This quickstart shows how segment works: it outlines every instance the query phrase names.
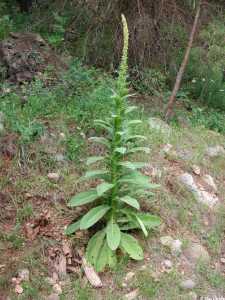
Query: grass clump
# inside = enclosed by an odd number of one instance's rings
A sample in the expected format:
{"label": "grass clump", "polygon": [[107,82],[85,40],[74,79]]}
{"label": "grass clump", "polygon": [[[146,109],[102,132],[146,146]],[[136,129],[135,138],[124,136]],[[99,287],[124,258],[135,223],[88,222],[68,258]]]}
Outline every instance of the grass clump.
{"label": "grass clump", "polygon": [[94,266],[97,271],[102,271],[107,265],[111,267],[117,263],[116,254],[118,250],[128,254],[132,258],[136,260],[143,260],[143,251],[137,240],[131,235],[126,232],[132,229],[141,229],[146,237],[148,234],[148,230],[160,224],[160,219],[156,216],[149,214],[140,213],[140,203],[136,198],[141,197],[146,191],[150,190],[156,186],[149,183],[149,178],[141,174],[138,170],[146,164],[138,162],[132,162],[128,160],[128,156],[134,153],[141,152],[149,152],[149,149],[144,147],[137,147],[136,143],[140,140],[145,140],[144,136],[132,134],[132,127],[141,123],[140,119],[129,121],[127,116],[136,108],[127,106],[128,91],[126,79],[127,75],[128,30],[126,21],[123,15],[124,39],[124,45],[123,54],[115,90],[112,97],[113,101],[113,110],[111,116],[106,120],[96,120],[95,124],[107,132],[107,137],[91,137],[90,140],[101,144],[106,148],[106,156],[89,157],[86,164],[90,165],[100,162],[105,166],[101,169],[88,171],[84,176],[84,180],[97,179],[101,180],[97,187],[81,193],[72,198],[69,203],[70,208],[91,203],[98,201],[98,205],[93,208],[79,220],[68,227],[66,233],[71,234],[78,230],[85,230],[90,228],[100,222],[100,230],[95,233],[89,241],[86,253],[87,260]]}

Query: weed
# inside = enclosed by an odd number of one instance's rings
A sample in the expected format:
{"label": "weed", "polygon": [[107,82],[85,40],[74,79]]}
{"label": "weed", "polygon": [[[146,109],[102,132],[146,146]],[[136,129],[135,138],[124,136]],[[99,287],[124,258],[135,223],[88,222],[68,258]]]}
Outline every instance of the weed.
{"label": "weed", "polygon": [[105,218],[106,227],[93,235],[88,244],[86,253],[87,259],[98,271],[102,271],[106,266],[113,267],[117,263],[116,250],[119,249],[126,253],[132,258],[136,260],[143,260],[143,251],[137,240],[131,235],[124,232],[134,229],[141,229],[146,237],[148,234],[148,230],[157,226],[160,224],[160,219],[155,216],[138,212],[141,206],[135,197],[141,197],[144,191],[152,189],[156,186],[149,183],[149,177],[142,175],[138,170],[146,164],[140,163],[134,163],[127,160],[128,155],[140,152],[149,152],[148,148],[134,146],[132,142],[145,139],[144,136],[132,134],[132,127],[141,123],[140,119],[129,121],[126,116],[132,112],[135,107],[128,107],[126,101],[128,94],[126,79],[127,72],[128,30],[125,18],[123,16],[124,34],[124,46],[120,69],[115,91],[113,96],[114,104],[114,110],[111,116],[105,121],[97,119],[96,124],[108,133],[108,137],[91,137],[90,140],[104,145],[107,150],[104,157],[100,156],[88,158],[87,164],[91,165],[97,162],[104,162],[106,167],[104,169],[88,171],[84,177],[85,180],[96,179],[102,179],[101,183],[94,189],[79,194],[72,198],[69,203],[69,207],[75,207],[93,202],[97,200],[101,199],[101,205],[94,207],[78,221],[72,224],[67,228],[66,233],[71,234],[80,229],[83,230],[90,228],[101,220]]}
{"label": "weed", "polygon": [[17,212],[17,222],[21,224],[22,223],[25,221],[27,221],[33,214],[33,206],[30,204],[25,204],[23,207],[18,209]]}

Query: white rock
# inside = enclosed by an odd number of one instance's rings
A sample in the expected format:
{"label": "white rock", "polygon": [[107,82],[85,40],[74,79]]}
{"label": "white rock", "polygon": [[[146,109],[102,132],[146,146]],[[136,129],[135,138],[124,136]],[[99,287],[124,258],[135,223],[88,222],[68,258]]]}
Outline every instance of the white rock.
{"label": "white rock", "polygon": [[197,264],[199,260],[200,261],[207,263],[210,261],[210,257],[206,249],[201,245],[197,243],[192,243],[185,249],[184,254],[191,264]]}
{"label": "white rock", "polygon": [[163,264],[166,268],[171,269],[173,266],[173,264],[171,260],[166,259],[166,260],[163,261]]}
{"label": "white rock", "polygon": [[201,174],[201,170],[199,166],[195,165],[193,165],[192,168],[193,173],[197,175],[200,175]]}
{"label": "white rock", "polygon": [[165,122],[162,120],[158,118],[149,118],[149,121],[148,122],[151,129],[155,129],[154,130],[166,135],[170,135],[172,130],[171,129],[169,125]]}
{"label": "white rock", "polygon": [[163,153],[168,154],[171,150],[173,147],[171,144],[167,144],[163,146],[162,151]]}
{"label": "white rock", "polygon": [[207,174],[205,175],[204,175],[202,179],[204,180],[204,182],[208,184],[215,192],[217,191],[217,187],[214,180],[211,175]]}
{"label": "white rock", "polygon": [[62,289],[60,285],[58,284],[54,284],[53,289],[53,290],[57,295],[61,295],[62,293]]}
{"label": "white rock", "polygon": [[214,194],[212,194],[206,191],[201,187],[198,187],[196,184],[192,175],[188,173],[185,173],[179,176],[179,181],[193,194],[197,201],[202,203],[206,205],[211,208],[213,208],[219,201],[218,197]]}
{"label": "white rock", "polygon": [[23,289],[22,286],[18,285],[16,285],[15,288],[15,292],[18,294],[22,294],[23,293]]}
{"label": "white rock", "polygon": [[215,146],[211,146],[206,149],[206,153],[208,156],[213,158],[214,157],[221,156],[225,154],[225,150],[221,145],[217,145]]}
{"label": "white rock", "polygon": [[58,182],[60,178],[60,174],[58,173],[48,173],[47,177],[49,177],[47,178],[53,182]]}
{"label": "white rock", "polygon": [[188,295],[190,300],[197,300],[198,298],[197,294],[196,293],[191,291],[191,293],[190,291]]}
{"label": "white rock", "polygon": [[194,181],[194,179],[192,175],[188,173],[185,173],[179,176],[179,178],[180,182],[184,184],[189,191],[194,193],[198,192],[198,188]]}
{"label": "white rock", "polygon": [[179,240],[175,240],[170,236],[163,236],[165,237],[161,237],[160,240],[161,244],[169,248],[170,248],[172,254],[176,256],[180,254],[182,251],[182,242]]}
{"label": "white rock", "polygon": [[139,292],[139,291],[140,290],[136,289],[131,292],[125,295],[125,299],[128,300],[133,300],[137,299]]}
{"label": "white rock", "polygon": [[199,202],[200,202],[206,205],[211,208],[215,207],[216,205],[219,201],[218,197],[215,195],[203,190],[199,192],[199,197],[198,195]]}
{"label": "white rock", "polygon": [[128,272],[125,277],[124,280],[127,282],[131,280],[135,275],[135,273],[133,272]]}
{"label": "white rock", "polygon": [[28,269],[22,269],[18,271],[18,277],[19,277],[21,281],[29,281],[30,273]]}
{"label": "white rock", "polygon": [[196,284],[192,279],[188,279],[183,281],[182,281],[180,285],[181,288],[184,289],[193,289],[196,285]]}
{"label": "white rock", "polygon": [[60,298],[58,294],[50,294],[52,295],[48,296],[46,300],[60,300]]}
{"label": "white rock", "polygon": [[170,247],[172,242],[173,242],[173,238],[170,236],[164,236],[160,238],[160,240],[161,244],[165,246]]}
{"label": "white rock", "polygon": [[182,251],[182,242],[179,240],[173,240],[172,244],[171,245],[171,253],[174,255],[179,255]]}
{"label": "white rock", "polygon": [[220,260],[221,263],[224,264],[225,264],[225,258],[222,257]]}

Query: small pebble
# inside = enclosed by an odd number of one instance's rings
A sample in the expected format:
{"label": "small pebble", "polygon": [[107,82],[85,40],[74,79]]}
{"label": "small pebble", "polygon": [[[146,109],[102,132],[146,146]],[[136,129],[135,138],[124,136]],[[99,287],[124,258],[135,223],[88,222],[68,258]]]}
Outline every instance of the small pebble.
{"label": "small pebble", "polygon": [[54,182],[58,182],[60,178],[60,177],[59,173],[48,173],[48,175],[47,176],[50,181]]}
{"label": "small pebble", "polygon": [[163,264],[166,268],[171,269],[173,265],[172,261],[168,260],[164,260],[163,263]]}
{"label": "small pebble", "polygon": [[193,280],[189,279],[182,281],[180,285],[181,288],[184,289],[193,289],[196,285],[196,284]]}
{"label": "small pebble", "polygon": [[53,290],[57,295],[61,295],[62,293],[62,289],[60,285],[58,284],[54,284],[53,289]]}

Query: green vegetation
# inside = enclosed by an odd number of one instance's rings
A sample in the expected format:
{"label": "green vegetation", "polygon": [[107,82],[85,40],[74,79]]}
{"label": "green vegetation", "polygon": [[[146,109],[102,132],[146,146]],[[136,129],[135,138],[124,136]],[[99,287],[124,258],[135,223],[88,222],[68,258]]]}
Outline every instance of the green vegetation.
{"label": "green vegetation", "polygon": [[[138,147],[137,141],[145,139],[143,135],[136,135],[132,134],[132,127],[141,123],[141,120],[135,120],[129,121],[126,116],[133,111],[134,107],[128,107],[126,103],[128,96],[128,92],[126,80],[127,74],[128,30],[126,21],[123,15],[124,39],[124,43],[123,54],[115,90],[113,95],[114,107],[111,117],[105,120],[95,120],[96,125],[106,130],[108,137],[91,137],[89,140],[102,144],[106,147],[107,151],[105,156],[88,157],[87,164],[90,165],[104,161],[105,165],[102,169],[88,171],[83,178],[87,180],[98,178],[102,180],[100,184],[95,188],[77,195],[70,200],[69,207],[75,207],[93,202],[100,199],[100,205],[93,208],[78,221],[70,225],[66,230],[67,234],[73,233],[79,229],[85,230],[91,227],[104,218],[105,218],[106,227],[96,233],[89,241],[86,255],[89,262],[94,266],[97,271],[102,271],[107,264],[111,267],[115,266],[116,260],[115,252],[119,248],[135,260],[143,260],[143,252],[136,239],[124,232],[137,228],[141,229],[146,237],[148,236],[148,230],[156,226],[160,225],[160,219],[155,216],[138,212],[140,205],[136,197],[140,197],[148,190],[154,188],[154,185],[150,184],[148,178],[136,170],[143,167],[146,164],[138,162],[130,162],[127,155],[138,152],[145,152],[149,153],[149,149],[144,147]],[[131,188],[135,185],[135,190]]]}
{"label": "green vegetation", "polygon": [[[61,300],[104,299],[108,300],[125,299],[129,293],[137,293],[140,299],[192,300],[196,298],[221,296],[225,294],[224,267],[224,197],[225,97],[224,1],[205,0],[190,57],[176,101],[170,124],[163,122],[166,107],[179,67],[184,55],[194,15],[193,1],[135,1],[131,6],[129,1],[33,1],[33,8],[28,12],[21,12],[17,0],[0,2],[0,42],[13,36],[12,32],[40,34],[50,46],[51,59],[40,71],[33,66],[34,78],[20,82],[9,81],[8,69],[0,56],[0,299],[47,299],[58,287]],[[212,209],[198,201],[180,182],[179,176],[185,173],[190,174],[196,184],[208,195],[218,199],[218,204]],[[104,287],[97,289],[92,287],[82,265],[84,255],[99,275]],[[189,246],[194,242],[202,246],[211,259],[207,263],[200,260],[193,263],[188,255]],[[170,236],[173,240],[182,242],[181,253],[175,255],[169,246],[162,245],[162,236]],[[15,280],[23,267],[29,271],[29,280],[17,283],[23,290],[20,296],[15,288]],[[121,62],[121,54],[123,42],[120,18],[122,11],[126,16],[129,27],[129,52],[127,24],[124,25],[124,48]],[[182,288],[181,283],[188,278],[194,279],[195,287],[189,290]],[[208,153],[209,148],[220,149],[221,153],[211,157]],[[20,62],[25,56],[14,55],[13,63]],[[55,68],[54,61],[61,60],[65,67]],[[215,183],[215,187],[204,181],[210,175]],[[21,67],[24,72],[26,62]],[[20,38],[15,35],[14,41]],[[62,276],[61,271],[67,272]]]}

